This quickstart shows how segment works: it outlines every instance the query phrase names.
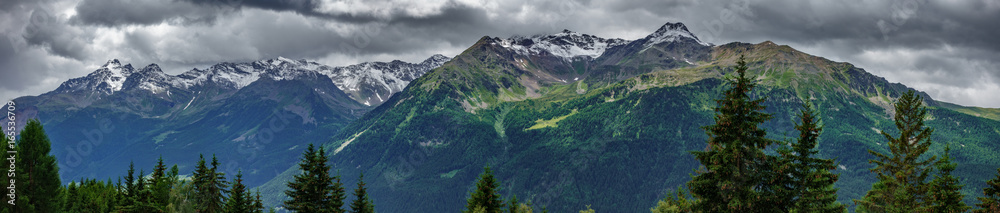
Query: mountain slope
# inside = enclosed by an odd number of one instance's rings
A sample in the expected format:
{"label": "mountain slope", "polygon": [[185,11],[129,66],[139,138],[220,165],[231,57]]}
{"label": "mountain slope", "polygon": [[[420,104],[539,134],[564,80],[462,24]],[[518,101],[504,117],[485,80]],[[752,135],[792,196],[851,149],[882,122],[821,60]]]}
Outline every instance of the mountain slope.
{"label": "mountain slope", "polygon": [[[483,166],[491,165],[505,195],[515,194],[521,199],[560,213],[578,210],[591,203],[596,211],[644,212],[667,193],[687,181],[692,170],[698,165],[687,151],[704,149],[706,138],[701,127],[712,123],[714,101],[725,87],[721,79],[733,71],[731,67],[740,54],[746,55],[762,86],[754,94],[765,99],[766,110],[776,117],[764,125],[771,138],[782,140],[794,138],[794,114],[804,99],[812,99],[827,126],[821,137],[819,156],[837,158],[841,203],[861,197],[875,179],[868,171],[868,149],[885,151],[879,131],[893,132],[891,102],[909,87],[884,80],[850,64],[831,61],[768,42],[757,44],[734,43],[708,47],[691,34],[680,33],[684,25],[669,23],[646,38],[609,47],[597,58],[573,57],[587,63],[578,64],[540,52],[519,52],[499,38],[485,37],[451,61],[415,80],[407,88],[339,132],[324,147],[336,151],[330,162],[349,183],[360,171],[371,177],[369,191],[381,212],[443,212],[461,210],[465,199]],[[999,122],[957,112],[927,96],[930,117],[927,125],[936,129],[931,153],[939,153],[945,144],[951,144],[967,196],[979,191],[990,174],[977,173],[1000,166]],[[296,168],[291,168],[261,187],[273,205],[284,199],[280,193]],[[671,34],[673,39],[652,39]]]}
{"label": "mountain slope", "polygon": [[[302,60],[291,60],[283,57],[243,63],[220,63],[205,69],[193,69],[178,75],[165,74],[156,63],[137,69],[114,58],[89,75],[66,81],[56,90],[37,96],[26,96],[15,99],[20,127],[29,118],[41,119],[53,143],[53,153],[59,160],[62,178],[66,182],[84,178],[106,179],[118,176],[131,160],[138,165],[153,165],[158,155],[163,156],[167,163],[178,163],[183,173],[189,172],[200,154],[216,154],[223,164],[225,172],[234,174],[239,170],[244,170],[247,185],[258,185],[293,165],[305,143],[325,140],[343,126],[356,119],[381,102],[377,101],[366,104],[356,101],[378,95],[389,98],[411,80],[451,58],[436,55],[418,64],[402,62],[372,62],[345,67],[332,67]],[[373,84],[384,79],[392,79],[391,84]],[[354,89],[346,94],[341,87]],[[350,80],[357,84],[346,85]]]}

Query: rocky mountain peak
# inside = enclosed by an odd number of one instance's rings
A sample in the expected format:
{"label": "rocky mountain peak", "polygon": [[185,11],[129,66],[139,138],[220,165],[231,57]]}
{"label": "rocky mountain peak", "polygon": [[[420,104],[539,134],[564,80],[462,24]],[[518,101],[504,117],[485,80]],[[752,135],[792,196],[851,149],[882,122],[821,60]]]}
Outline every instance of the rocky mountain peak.
{"label": "rocky mountain peak", "polygon": [[688,30],[684,24],[679,22],[675,23],[670,23],[668,22],[662,26],[657,30],[653,33],[644,38],[646,41],[644,45],[648,48],[656,44],[668,42],[673,42],[677,41],[690,40],[702,45],[706,46],[710,46],[712,45],[701,41],[692,33]]}

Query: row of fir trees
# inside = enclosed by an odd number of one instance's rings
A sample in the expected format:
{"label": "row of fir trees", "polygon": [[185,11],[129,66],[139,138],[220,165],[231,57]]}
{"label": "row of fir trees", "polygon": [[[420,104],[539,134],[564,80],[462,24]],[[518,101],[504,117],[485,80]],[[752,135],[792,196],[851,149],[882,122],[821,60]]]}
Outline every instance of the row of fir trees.
{"label": "row of fir trees", "polygon": [[264,211],[260,193],[252,194],[242,182],[242,173],[236,174],[231,181],[227,181],[224,173],[218,171],[218,161],[213,157],[210,168],[203,157],[199,160],[197,168],[190,177],[181,177],[175,164],[168,170],[161,157],[149,176],[142,170],[136,175],[134,165],[130,164],[126,175],[119,177],[117,181],[108,180],[82,179],[62,186],[55,157],[50,154],[51,144],[39,120],[29,120],[14,143],[8,143],[9,139],[5,134],[0,141],[3,146],[3,153],[17,151],[8,157],[15,157],[14,171],[0,177],[0,181],[14,185],[14,197],[5,196],[0,213],[31,213],[80,212],[84,213],[101,212],[139,212],[143,213],[164,212],[208,212],[231,213],[255,213]]}

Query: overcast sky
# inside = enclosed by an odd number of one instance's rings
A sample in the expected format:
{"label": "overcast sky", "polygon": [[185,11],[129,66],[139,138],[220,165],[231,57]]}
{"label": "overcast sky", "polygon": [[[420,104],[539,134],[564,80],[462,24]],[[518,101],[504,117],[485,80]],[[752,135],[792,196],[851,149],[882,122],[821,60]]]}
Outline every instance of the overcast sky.
{"label": "overcast sky", "polygon": [[894,82],[900,82],[928,93],[935,99],[966,105],[998,108],[1000,102],[1000,0],[864,0],[851,4],[829,1],[814,3],[798,0],[671,1],[653,0],[514,0],[510,1],[470,0],[429,1],[339,0],[0,0],[0,99],[5,100],[24,95],[37,95],[54,89],[64,81],[88,74],[110,59],[117,58],[138,68],[156,62],[170,75],[224,61],[243,62],[284,56],[338,66],[367,61],[399,60],[417,62],[435,54],[456,55],[485,35],[503,37],[555,33],[564,29],[611,38],[638,39],[651,33],[666,22],[682,22],[704,41],[719,45],[735,41],[754,43],[769,40],[836,61],[849,62]]}

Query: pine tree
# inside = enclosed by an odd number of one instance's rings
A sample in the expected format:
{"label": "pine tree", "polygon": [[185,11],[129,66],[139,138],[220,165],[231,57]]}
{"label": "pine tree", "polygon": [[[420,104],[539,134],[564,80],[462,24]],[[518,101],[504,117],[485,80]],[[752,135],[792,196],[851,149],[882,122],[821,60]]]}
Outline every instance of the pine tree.
{"label": "pine tree", "polygon": [[196,168],[193,172],[191,180],[193,189],[191,197],[195,205],[199,205],[203,202],[202,200],[208,199],[204,193],[208,184],[209,180],[210,171],[206,164],[206,162],[203,155],[199,155],[199,160],[196,164]]}
{"label": "pine tree", "polygon": [[294,177],[292,182],[286,183],[289,188],[284,193],[293,199],[284,201],[284,207],[292,211],[307,212],[323,212],[340,213],[344,212],[343,207],[346,197],[346,193],[339,176],[330,176],[330,167],[325,163],[328,161],[324,147],[317,150],[311,143],[300,160],[299,167],[302,172]]}
{"label": "pine tree", "polygon": [[819,136],[822,131],[823,127],[819,125],[820,120],[810,101],[805,102],[799,116],[802,121],[794,126],[801,133],[797,142],[793,144],[791,150],[784,149],[779,151],[784,161],[791,170],[787,170],[791,175],[788,183],[791,194],[785,197],[793,200],[792,212],[842,212],[846,211],[846,206],[837,201],[837,189],[833,186],[840,176],[829,171],[835,168],[834,160],[813,157],[819,152],[814,148],[818,146]]}
{"label": "pine tree", "polygon": [[72,182],[66,185],[64,189],[64,193],[66,196],[66,200],[64,201],[63,212],[80,212],[81,196],[79,192],[77,187],[78,183]]}
{"label": "pine tree", "polygon": [[284,207],[290,211],[303,212],[318,212],[320,207],[318,206],[322,199],[316,195],[319,194],[314,186],[318,185],[319,181],[314,175],[316,164],[315,160],[316,152],[313,145],[310,144],[300,160],[299,166],[301,173],[295,176],[292,182],[287,183],[288,189],[284,193],[292,199],[284,201]]}
{"label": "pine tree", "polygon": [[319,148],[313,159],[312,176],[319,182],[314,186],[316,190],[315,194],[319,197],[319,212],[341,213],[346,212],[342,209],[346,196],[345,190],[343,187],[339,176],[330,176],[330,166],[326,164],[328,159],[324,148]]}
{"label": "pine tree", "polygon": [[933,130],[924,126],[923,120],[926,114],[926,110],[922,105],[922,98],[910,90],[899,98],[895,104],[895,124],[900,133],[899,137],[893,137],[887,131],[881,134],[888,140],[887,144],[890,150],[888,155],[871,150],[868,152],[877,158],[869,161],[877,166],[870,170],[876,173],[878,180],[862,200],[855,200],[858,212],[902,212],[929,211],[930,201],[927,196],[930,185],[925,181],[932,169],[931,164],[936,160],[935,156],[923,160],[919,159],[928,149],[931,144],[930,139]]}
{"label": "pine tree", "polygon": [[518,213],[519,207],[520,207],[518,202],[519,202],[515,194],[509,201],[507,205],[508,207],[508,213]]}
{"label": "pine tree", "polygon": [[736,72],[734,77],[727,80],[730,88],[725,91],[722,99],[717,100],[715,124],[703,127],[709,136],[708,145],[705,151],[692,152],[703,166],[688,184],[692,194],[698,201],[693,206],[694,211],[711,212],[779,212],[788,211],[789,201],[780,197],[780,185],[774,183],[779,176],[774,165],[778,162],[776,157],[765,154],[763,150],[774,142],[765,137],[766,131],[758,126],[773,116],[764,112],[763,99],[755,99],[751,97],[751,92],[756,85],[755,78],[746,73],[748,68],[745,59],[742,55],[734,68]]}
{"label": "pine tree", "polygon": [[329,204],[329,208],[332,209],[331,213],[342,213],[347,212],[343,208],[346,197],[346,193],[345,189],[342,184],[340,175],[333,177],[334,181],[332,185],[332,190],[327,199]]}
{"label": "pine tree", "polygon": [[158,160],[156,167],[155,167],[151,178],[149,183],[152,197],[151,204],[155,206],[160,209],[164,209],[169,201],[169,193],[172,181],[171,180],[171,176],[175,176],[177,174],[171,175],[167,172],[166,168],[161,155]]}
{"label": "pine tree", "polygon": [[263,213],[263,212],[265,208],[263,205],[260,192],[256,190],[256,194],[251,207],[252,213]]}
{"label": "pine tree", "polygon": [[950,174],[956,169],[957,164],[951,162],[950,153],[950,146],[946,146],[944,155],[936,164],[938,172],[930,183],[931,184],[930,199],[932,201],[931,210],[934,212],[965,212],[970,208],[963,201],[964,196],[960,191],[965,186],[960,184],[958,178]]}
{"label": "pine tree", "polygon": [[55,156],[50,155],[51,144],[40,122],[35,119],[30,119],[17,139],[15,149],[17,153],[15,166],[18,172],[13,178],[19,194],[12,209],[13,212],[55,212],[60,210],[62,206],[61,199],[61,182]]}
{"label": "pine tree", "polygon": [[974,210],[975,212],[982,213],[991,213],[1000,212],[1000,168],[997,169],[997,174],[995,178],[987,181],[987,187],[984,188],[983,191],[984,196],[977,198],[981,203],[975,205],[981,209]]}
{"label": "pine tree", "polygon": [[365,185],[366,185],[363,179],[364,176],[363,173],[359,176],[357,187],[355,190],[354,195],[356,198],[354,202],[350,206],[351,210],[349,211],[352,213],[374,213],[374,205],[371,199],[367,194]]}
{"label": "pine tree", "polygon": [[487,213],[501,213],[504,206],[504,203],[499,193],[498,185],[490,167],[484,167],[484,172],[480,177],[476,184],[476,190],[471,193],[470,198],[468,198],[465,213],[474,212],[477,208],[482,208]]}
{"label": "pine tree", "polygon": [[247,213],[251,212],[254,204],[250,194],[247,190],[245,185],[242,184],[242,173],[240,170],[233,179],[228,201],[225,206],[225,212],[230,213]]}
{"label": "pine tree", "polygon": [[201,156],[195,171],[193,175],[194,195],[195,200],[194,204],[198,211],[207,213],[222,212],[225,202],[224,194],[228,192],[226,189],[227,185],[224,175],[224,173],[218,172],[218,163],[217,159],[213,154],[211,169],[206,166],[203,156]]}

